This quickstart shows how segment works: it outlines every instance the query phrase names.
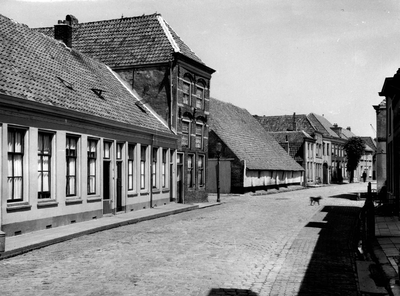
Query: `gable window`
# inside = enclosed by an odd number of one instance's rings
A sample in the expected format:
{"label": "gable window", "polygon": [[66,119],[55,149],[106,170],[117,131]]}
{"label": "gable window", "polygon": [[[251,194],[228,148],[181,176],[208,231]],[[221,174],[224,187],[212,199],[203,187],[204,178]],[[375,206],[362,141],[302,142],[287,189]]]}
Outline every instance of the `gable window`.
{"label": "gable window", "polygon": [[195,147],[201,149],[203,148],[203,125],[197,123],[196,126],[195,135],[196,133],[195,142]]}
{"label": "gable window", "polygon": [[88,189],[88,194],[95,194],[96,192],[96,174],[97,154],[97,140],[93,140],[92,139],[88,140],[87,154],[88,168],[87,170],[88,174],[88,185],[87,183]]}
{"label": "gable window", "polygon": [[190,147],[190,121],[184,120],[182,120],[182,146],[186,147]]}
{"label": "gable window", "polygon": [[153,148],[152,163],[152,186],[153,188],[157,188],[157,170],[158,152],[158,148]]}
{"label": "gable window", "polygon": [[187,165],[187,184],[189,188],[195,187],[194,186],[195,177],[194,174],[194,156],[193,154],[189,154],[188,156]]}
{"label": "gable window", "polygon": [[135,167],[134,162],[135,158],[134,157],[135,145],[128,145],[128,190],[134,190]]}
{"label": "gable window", "polygon": [[197,167],[198,173],[198,185],[199,187],[203,187],[205,183],[205,173],[204,166],[205,160],[204,162],[205,156],[203,155],[199,155],[198,158],[198,169]]}
{"label": "gable window", "polygon": [[145,189],[146,185],[145,171],[146,163],[146,153],[147,147],[145,146],[141,146],[141,152],[140,169],[140,187],[141,189]]}
{"label": "gable window", "polygon": [[23,170],[24,148],[24,137],[25,131],[17,129],[11,128],[8,131],[8,176],[7,180],[8,186],[8,195],[7,202],[23,201]]}
{"label": "gable window", "polygon": [[77,149],[78,139],[77,137],[67,136],[66,141],[66,165],[67,169],[66,176],[66,195],[68,196],[72,196],[76,195],[77,181]]}
{"label": "gable window", "polygon": [[191,83],[187,81],[184,80],[183,82],[182,91],[183,92],[182,99],[183,104],[190,105],[191,103]]}
{"label": "gable window", "polygon": [[50,198],[50,186],[51,182],[50,178],[51,174],[51,158],[52,154],[51,147],[52,135],[48,133],[39,132],[38,135],[38,199]]}
{"label": "gable window", "polygon": [[196,108],[201,109],[203,109],[204,101],[204,87],[199,85],[196,85]]}

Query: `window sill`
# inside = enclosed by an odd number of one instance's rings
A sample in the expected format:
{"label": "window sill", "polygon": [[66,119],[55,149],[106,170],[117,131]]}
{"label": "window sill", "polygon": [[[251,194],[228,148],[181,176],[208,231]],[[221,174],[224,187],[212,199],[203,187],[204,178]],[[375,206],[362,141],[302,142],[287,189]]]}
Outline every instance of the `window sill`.
{"label": "window sill", "polygon": [[39,200],[37,204],[38,209],[39,208],[50,207],[54,207],[58,206],[59,202],[53,199],[50,199],[46,200]]}
{"label": "window sill", "polygon": [[16,203],[8,204],[7,205],[7,212],[25,211],[30,210],[32,206],[27,202],[14,202]]}
{"label": "window sill", "polygon": [[99,196],[91,196],[93,197],[88,197],[87,200],[88,203],[97,202],[99,202],[103,199]]}
{"label": "window sill", "polygon": [[67,199],[65,202],[66,205],[73,204],[78,204],[83,203],[83,200],[80,198],[69,198],[71,199]]}
{"label": "window sill", "polygon": [[127,195],[128,198],[132,198],[138,196],[138,194],[136,193],[132,193]]}
{"label": "window sill", "polygon": [[162,189],[163,194],[164,193],[167,193],[171,191],[167,188],[166,188]]}
{"label": "window sill", "polygon": [[143,196],[149,195],[149,192],[141,192],[140,195]]}
{"label": "window sill", "polygon": [[152,192],[154,194],[159,194],[162,192],[158,189],[153,189]]}

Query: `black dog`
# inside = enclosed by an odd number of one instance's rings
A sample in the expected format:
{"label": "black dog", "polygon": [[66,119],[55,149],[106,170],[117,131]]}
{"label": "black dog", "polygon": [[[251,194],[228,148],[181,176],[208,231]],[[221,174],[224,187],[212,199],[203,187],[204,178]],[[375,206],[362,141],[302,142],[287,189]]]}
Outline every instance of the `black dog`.
{"label": "black dog", "polygon": [[318,197],[310,197],[310,204],[311,206],[315,204],[316,202],[319,206],[320,202],[319,201],[323,198],[320,196],[316,196]]}

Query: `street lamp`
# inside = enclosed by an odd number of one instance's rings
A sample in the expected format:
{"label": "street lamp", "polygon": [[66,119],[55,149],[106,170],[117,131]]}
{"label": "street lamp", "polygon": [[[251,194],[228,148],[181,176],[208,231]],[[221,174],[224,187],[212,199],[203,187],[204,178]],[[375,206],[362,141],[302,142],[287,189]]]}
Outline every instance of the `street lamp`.
{"label": "street lamp", "polygon": [[217,202],[220,202],[220,182],[219,178],[220,168],[220,156],[222,148],[222,144],[219,142],[217,142],[216,146],[217,164],[216,168],[217,170],[216,178],[217,180]]}

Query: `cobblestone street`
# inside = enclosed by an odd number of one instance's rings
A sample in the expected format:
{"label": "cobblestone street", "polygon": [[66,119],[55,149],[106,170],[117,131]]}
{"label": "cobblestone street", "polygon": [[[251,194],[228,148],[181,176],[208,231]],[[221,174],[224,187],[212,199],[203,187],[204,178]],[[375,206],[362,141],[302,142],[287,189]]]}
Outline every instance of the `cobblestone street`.
{"label": "cobblestone street", "polygon": [[[188,295],[210,296],[219,295],[357,295],[357,285],[353,259],[355,251],[352,244],[358,212],[364,201],[350,200],[348,193],[366,191],[366,182],[346,185],[330,186],[268,195],[222,196],[223,205],[183,213],[97,233],[54,245],[16,257],[0,261],[0,277],[1,295]],[[310,206],[309,196],[323,195],[321,205]]]}

